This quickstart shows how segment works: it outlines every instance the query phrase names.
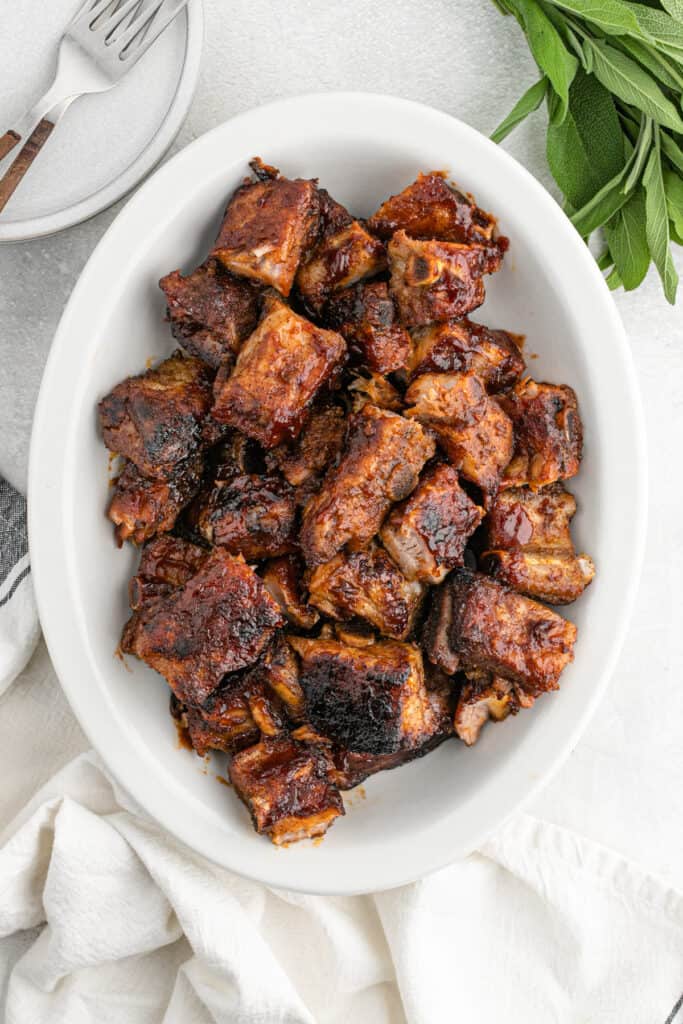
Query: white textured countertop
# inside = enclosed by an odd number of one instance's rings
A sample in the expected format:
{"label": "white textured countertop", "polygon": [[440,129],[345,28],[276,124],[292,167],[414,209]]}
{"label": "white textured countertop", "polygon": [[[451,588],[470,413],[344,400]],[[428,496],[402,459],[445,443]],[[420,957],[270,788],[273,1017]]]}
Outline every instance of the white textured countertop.
{"label": "white textured countertop", "polygon": [[[683,294],[676,310],[666,304],[654,273],[637,292],[615,297],[631,341],[645,405],[650,463],[650,522],[644,574],[630,633],[606,698],[573,755],[530,809],[540,816],[576,830],[617,849],[683,888],[683,625],[683,487],[680,468],[680,445],[683,438]],[[305,92],[351,89],[390,93],[418,100],[454,114],[486,133],[491,131],[537,74],[513,19],[503,19],[487,0],[424,0],[419,5],[401,0],[356,0],[343,6],[319,0],[290,0],[286,5],[257,0],[205,0],[206,30],[203,68],[194,102],[174,151],[230,116],[272,99]],[[117,212],[115,207],[85,224],[48,239],[0,247],[0,471],[19,487],[25,487],[30,426],[41,373],[60,314],[86,259]],[[544,158],[544,113],[538,112],[504,144],[554,193]],[[679,249],[676,263],[683,274]]]}

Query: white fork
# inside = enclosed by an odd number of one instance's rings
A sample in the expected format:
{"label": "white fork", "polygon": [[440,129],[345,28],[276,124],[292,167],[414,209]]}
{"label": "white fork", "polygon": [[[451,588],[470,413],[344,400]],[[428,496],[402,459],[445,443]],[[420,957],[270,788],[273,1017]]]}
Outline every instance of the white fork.
{"label": "white fork", "polygon": [[[85,0],[67,27],[60,41],[56,74],[53,83],[42,97],[0,139],[0,213],[68,107],[78,96],[105,91],[116,85],[187,4],[188,0]],[[21,141],[22,147],[14,157],[8,156]]]}

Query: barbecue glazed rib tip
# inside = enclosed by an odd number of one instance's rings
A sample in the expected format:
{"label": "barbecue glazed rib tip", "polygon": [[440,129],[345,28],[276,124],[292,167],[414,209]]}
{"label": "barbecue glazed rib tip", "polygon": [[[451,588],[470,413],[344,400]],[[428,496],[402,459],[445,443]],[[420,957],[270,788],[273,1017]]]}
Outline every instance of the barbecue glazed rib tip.
{"label": "barbecue glazed rib tip", "polygon": [[223,269],[217,261],[209,259],[185,278],[177,270],[163,277],[159,284],[167,299],[167,319],[170,323],[173,336],[189,354],[196,356],[215,369],[225,362],[232,363],[243,342],[257,326],[259,312],[258,291],[249,283],[235,277]]}
{"label": "barbecue glazed rib tip", "polygon": [[572,659],[577,630],[575,626],[544,605],[518,594],[485,575],[456,568],[436,592],[425,627],[423,644],[430,659],[449,674],[459,668],[468,671],[484,670],[516,682],[529,695],[535,697],[546,691],[557,689],[560,675]]}
{"label": "barbecue glazed rib tip", "polygon": [[390,239],[396,231],[401,230],[414,238],[433,239],[463,243],[492,244],[496,221],[493,216],[477,207],[472,198],[464,194],[447,182],[443,173],[433,172],[426,174],[420,173],[415,181],[400,193],[387,199],[367,222],[369,230],[385,239]]}
{"label": "barbecue glazed rib tip", "polygon": [[538,383],[528,378],[519,382],[509,394],[500,397],[501,404],[514,426],[515,444],[513,457],[505,472],[501,486],[507,487],[527,485],[535,489],[553,483],[558,480],[571,478],[578,473],[582,456],[583,430],[575,392],[569,386]]}
{"label": "barbecue glazed rib tip", "polygon": [[300,267],[296,279],[296,286],[306,307],[319,316],[328,297],[336,292],[354,285],[364,278],[373,276],[386,268],[387,263],[385,245],[367,232],[360,222],[354,221],[337,232],[324,238],[314,250],[306,262]]}
{"label": "barbecue glazed rib tip", "polygon": [[316,567],[309,577],[309,601],[320,611],[334,619],[347,620],[359,617],[375,627],[382,635],[403,641],[411,631],[425,590],[420,583],[408,581],[386,552],[377,545],[370,545],[366,550],[337,554],[331,561]]}
{"label": "barbecue glazed rib tip", "polygon": [[309,723],[320,733],[346,749],[373,754],[391,753],[420,746],[439,730],[439,716],[426,689],[421,651],[413,645],[384,640],[362,648],[348,646],[335,640],[290,637],[290,642],[301,658],[300,684],[305,695]]}
{"label": "barbecue glazed rib tip", "polygon": [[238,188],[229,202],[212,254],[227,270],[237,275],[275,288],[285,297],[289,295],[300,263],[315,242],[319,226],[320,202],[316,182],[307,180],[277,177],[256,181],[248,181]]}
{"label": "barbecue glazed rib tip", "polygon": [[180,711],[180,720],[187,730],[191,745],[197,754],[202,758],[211,750],[233,754],[258,742],[261,732],[252,714],[248,699],[242,691],[240,674],[232,675],[199,706],[183,705]]}
{"label": "barbecue glazed rib tip", "polygon": [[114,483],[114,491],[107,513],[109,518],[115,526],[115,536],[119,546],[128,539],[139,545],[156,535],[170,531],[175,525],[178,515],[197,493],[201,484],[203,468],[202,455],[194,455],[179,463],[168,480],[150,480],[143,476],[132,462],[127,462],[123,470]]}
{"label": "barbecue glazed rib tip", "polygon": [[124,627],[120,647],[122,653],[134,654],[138,634],[145,620],[161,598],[166,597],[184,585],[199,569],[206,559],[208,552],[197,545],[168,534],[162,534],[149,541],[143,546],[137,572],[130,580],[128,590],[129,603],[133,613]]}
{"label": "barbecue glazed rib tip", "polygon": [[202,536],[211,544],[225,548],[232,554],[242,554],[247,561],[255,561],[287,554],[295,550],[297,534],[297,509],[295,492],[285,480],[272,474],[238,474],[226,480],[218,480],[208,494],[200,499],[195,510],[197,526]]}
{"label": "barbecue glazed rib tip", "polygon": [[513,449],[513,434],[512,423],[495,398],[488,396],[480,378],[473,374],[427,373],[415,379],[405,393],[405,403],[410,406],[405,413],[407,417],[416,419],[433,430],[444,453],[463,478],[480,488],[485,506],[489,505],[496,493],[503,473],[510,460]]}
{"label": "barbecue glazed rib tip", "polygon": [[219,372],[214,387],[215,402],[211,414],[220,423],[231,425],[269,449],[297,437],[308,417],[313,400],[324,385],[331,384],[346,355],[346,345],[340,334],[317,327],[271,294],[265,301],[264,316],[256,330],[245,343],[230,374],[228,367]]}
{"label": "barbecue glazed rib tip", "polygon": [[180,702],[199,705],[216,689],[225,675],[254,663],[270,642],[276,628],[283,626],[284,618],[259,577],[242,559],[231,555],[223,549],[215,548],[205,558],[195,573],[178,589],[154,602],[142,615],[125,649],[134,654],[165,677]]}
{"label": "barbecue glazed rib tip", "polygon": [[366,404],[352,420],[346,447],[338,466],[329,472],[320,490],[311,500],[304,511],[300,539],[307,563],[312,566],[331,560],[338,551],[347,544],[354,548],[363,548],[379,528],[392,503],[406,497],[415,486],[422,466],[434,454],[435,444],[420,425],[392,412]]}
{"label": "barbecue glazed rib tip", "polygon": [[126,458],[136,465],[142,475],[151,479],[168,480],[175,472],[178,464],[194,454],[204,446],[201,433],[201,425],[211,406],[211,383],[209,371],[199,359],[184,356],[178,351],[157,367],[121,382],[99,404],[99,414],[104,442],[111,451]]}
{"label": "barbecue glazed rib tip", "polygon": [[324,314],[325,322],[340,332],[347,342],[353,362],[362,364],[375,373],[385,374],[406,369],[411,351],[411,339],[405,328],[400,324],[388,284],[382,280],[361,283],[331,297],[326,304]]}
{"label": "barbecue glazed rib tip", "polygon": [[162,535],[146,543],[142,549],[137,574],[131,581],[129,593],[131,607],[135,610],[140,610],[152,597],[165,595],[182,586],[195,574],[206,559],[208,554],[206,549],[175,536]]}
{"label": "barbecue glazed rib tip", "polygon": [[345,813],[339,790],[329,779],[331,765],[323,749],[302,744],[288,737],[263,740],[233,757],[229,770],[229,778],[237,793],[248,809],[257,832],[267,834],[275,845],[283,845],[306,838],[313,838],[323,835],[337,817]]}
{"label": "barbecue glazed rib tip", "polygon": [[461,318],[483,304],[485,297],[483,275],[495,272],[500,266],[502,254],[497,248],[489,249],[482,246],[430,240],[418,240],[411,238],[403,231],[397,231],[388,245],[391,291],[405,327],[414,327]]}
{"label": "barbecue glazed rib tip", "polygon": [[314,408],[299,435],[293,442],[279,446],[271,450],[270,456],[290,484],[296,487],[315,482],[336,459],[342,449],[346,432],[346,421],[344,410],[338,406],[324,403]]}
{"label": "barbecue glazed rib tip", "polygon": [[474,373],[482,380],[489,392],[498,392],[512,387],[526,368],[520,348],[522,337],[502,330],[494,330],[465,318],[461,320],[440,323],[416,329],[412,333],[412,348],[409,364],[409,371],[412,378],[431,372],[446,373]]}
{"label": "barbecue glazed rib tip", "polygon": [[576,511],[576,500],[559,482],[535,491],[528,488],[511,488],[500,492],[487,517],[487,550],[483,552],[479,563],[486,572],[520,592],[551,604],[566,604],[578,599],[595,575],[595,564],[587,554],[576,555],[570,532],[570,523]]}
{"label": "barbecue glazed rib tip", "polygon": [[394,507],[381,528],[380,535],[383,545],[408,579],[439,585],[454,566],[462,565],[466,542],[482,520],[483,510],[475,505],[459,485],[458,474],[452,466],[439,464],[424,472],[417,487],[406,501]]}

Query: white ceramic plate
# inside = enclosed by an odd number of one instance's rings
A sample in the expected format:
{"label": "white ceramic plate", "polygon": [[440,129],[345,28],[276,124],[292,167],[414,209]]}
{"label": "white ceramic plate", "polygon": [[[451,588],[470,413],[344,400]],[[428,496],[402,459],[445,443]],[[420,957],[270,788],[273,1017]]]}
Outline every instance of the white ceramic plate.
{"label": "white ceramic plate", "polygon": [[[228,122],[193,143],[156,173],[127,204],[91,256],[62,318],[45,373],[35,419],[30,466],[30,543],[41,619],[55,667],[82,726],[117,778],[150,814],[189,846],[230,869],[277,886],[308,891],[346,893],[376,890],[405,883],[465,855],[547,780],[578,740],[605,687],[619,651],[637,587],[645,529],[646,470],[641,406],[630,355],[616,308],[590,254],[551,196],[510,156],[469,127],[444,114],[411,102],[377,95],[343,94],[300,97],[263,107]],[[319,846],[304,843],[284,850],[253,834],[247,813],[234,794],[214,779],[220,761],[206,774],[195,755],[177,748],[164,680],[131,658],[127,668],[113,655],[127,611],[125,586],[137,559],[131,546],[119,552],[104,512],[108,497],[108,460],[97,430],[96,403],[116,382],[173,350],[157,279],[178,266],[188,271],[201,260],[215,233],[226,198],[245,173],[247,160],[257,153],[292,176],[317,176],[333,195],[360,215],[368,215],[384,197],[406,186],[420,169],[444,168],[486,208],[494,211],[512,243],[502,271],[487,281],[488,300],[476,318],[526,334],[530,369],[538,379],[569,383],[577,390],[585,426],[585,457],[580,476],[570,484],[581,506],[574,525],[578,547],[593,554],[599,571],[595,583],[567,613],[580,627],[575,661],[563,675],[561,692],[539,699],[533,711],[486,730],[474,749],[451,741],[417,763],[372,778]]]}
{"label": "white ceramic plate", "polygon": [[[202,0],[190,0],[187,10],[182,12],[121,82],[109,92],[78,98],[69,108],[40,155],[0,215],[0,242],[18,241],[51,234],[94,216],[124,196],[152,170],[172,143],[189,109],[199,72],[203,30]],[[59,39],[78,5],[77,0],[28,0],[3,7],[0,39],[0,133],[11,127],[18,117],[42,95],[54,76]]]}

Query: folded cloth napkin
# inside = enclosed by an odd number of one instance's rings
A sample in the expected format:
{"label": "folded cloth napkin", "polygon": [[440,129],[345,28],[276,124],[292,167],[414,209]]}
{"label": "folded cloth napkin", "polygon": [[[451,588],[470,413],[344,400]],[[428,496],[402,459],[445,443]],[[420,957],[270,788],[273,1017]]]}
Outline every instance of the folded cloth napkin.
{"label": "folded cloth napkin", "polygon": [[27,663],[39,637],[38,619],[30,573],[26,519],[26,499],[0,476],[0,696]]}
{"label": "folded cloth napkin", "polygon": [[317,897],[272,890],[222,870],[184,848],[147,819],[110,778],[96,754],[78,756],[40,790],[0,838],[0,990],[4,989],[6,1024],[216,1024],[325,1024],[463,1021],[467,1024],[573,1022],[604,1024],[678,1024],[683,983],[683,897],[616,854],[553,825],[523,815],[512,820],[476,854],[416,884],[370,897]]}

